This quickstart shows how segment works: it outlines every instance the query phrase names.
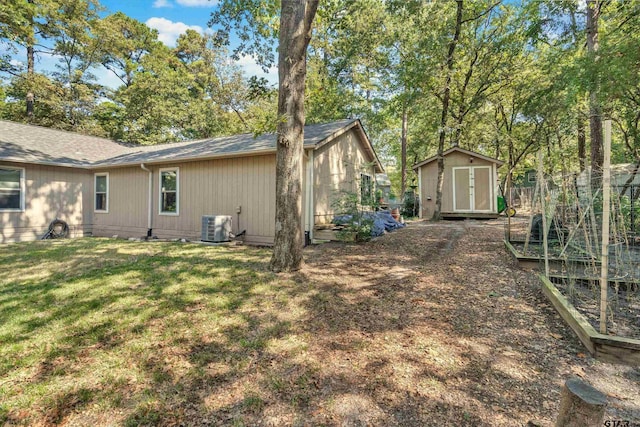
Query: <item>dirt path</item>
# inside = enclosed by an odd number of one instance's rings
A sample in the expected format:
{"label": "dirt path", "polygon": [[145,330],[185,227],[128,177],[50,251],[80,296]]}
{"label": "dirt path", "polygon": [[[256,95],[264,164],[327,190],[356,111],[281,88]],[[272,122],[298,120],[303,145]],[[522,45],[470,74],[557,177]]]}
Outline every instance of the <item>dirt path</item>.
{"label": "dirt path", "polygon": [[320,367],[312,379],[318,391],[308,401],[310,424],[355,425],[525,425],[530,419],[541,425],[552,425],[558,410],[559,391],[565,379],[576,374],[609,395],[608,419],[640,423],[640,370],[597,362],[591,358],[541,293],[535,276],[521,271],[509,258],[502,244],[502,221],[444,222],[437,224],[420,222],[364,245],[327,244],[307,249],[307,264],[296,280],[311,282],[318,292],[309,301],[310,318],[306,330],[315,338],[307,353],[307,363]]}

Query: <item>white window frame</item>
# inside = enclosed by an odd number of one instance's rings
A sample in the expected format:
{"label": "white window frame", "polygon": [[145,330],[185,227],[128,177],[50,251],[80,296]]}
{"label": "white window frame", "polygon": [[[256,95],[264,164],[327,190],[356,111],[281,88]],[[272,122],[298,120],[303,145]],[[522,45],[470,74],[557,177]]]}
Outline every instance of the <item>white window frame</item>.
{"label": "white window frame", "polygon": [[360,176],[360,205],[364,205],[365,200],[363,200],[363,191],[364,187],[363,185],[364,181],[364,177],[368,177],[369,187],[369,198],[373,198],[375,191],[373,184],[372,176],[369,174],[361,171]]}
{"label": "white window frame", "polygon": [[14,170],[20,171],[20,186],[19,184],[20,192],[20,208],[0,208],[0,212],[25,212],[25,194],[26,190],[25,181],[25,168],[17,167],[10,166],[0,165],[0,169]]}
{"label": "white window frame", "polygon": [[[158,196],[158,214],[165,216],[178,216],[180,203],[179,204],[180,184],[180,176],[179,167],[172,167],[170,168],[160,168],[158,173],[159,179]],[[162,193],[163,195],[162,186],[162,178],[163,172],[176,172],[176,191],[175,189],[176,197],[176,212],[167,212],[162,210]]]}
{"label": "white window frame", "polygon": [[[107,172],[103,172],[99,173],[94,173],[94,203],[93,205],[95,213],[109,213],[109,201],[110,185],[109,180],[110,182],[109,173]],[[97,193],[98,195],[97,186],[97,177],[106,177],[106,181],[105,204],[105,209],[101,210],[97,209],[96,204],[97,206]]]}

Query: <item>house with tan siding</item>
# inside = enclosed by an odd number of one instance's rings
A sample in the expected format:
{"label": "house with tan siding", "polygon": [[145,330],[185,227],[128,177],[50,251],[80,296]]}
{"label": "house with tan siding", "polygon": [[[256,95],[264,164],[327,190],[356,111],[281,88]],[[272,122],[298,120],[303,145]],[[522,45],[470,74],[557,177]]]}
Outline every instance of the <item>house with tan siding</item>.
{"label": "house with tan siding", "polygon": [[[51,222],[57,218],[68,223],[71,236],[144,237],[201,239],[202,216],[219,215],[232,216],[232,233],[244,233],[245,242],[257,244],[272,244],[275,232],[275,163],[276,137],[272,134],[256,136],[248,134],[151,146],[133,146],[106,139],[0,120],[0,243],[37,239],[45,234]],[[359,192],[360,186],[375,182],[375,175],[383,169],[360,121],[356,119],[306,126],[304,146],[303,209],[305,231],[312,239],[315,226],[332,221],[333,213],[332,202],[340,190]]]}

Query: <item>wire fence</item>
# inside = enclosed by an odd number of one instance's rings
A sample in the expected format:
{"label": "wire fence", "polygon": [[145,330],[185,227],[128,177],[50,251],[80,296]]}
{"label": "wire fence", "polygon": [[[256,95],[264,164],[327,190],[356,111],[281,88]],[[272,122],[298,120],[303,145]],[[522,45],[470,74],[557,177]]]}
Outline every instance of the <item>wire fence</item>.
{"label": "wire fence", "polygon": [[[505,232],[511,244],[521,256],[542,260],[545,256],[549,267],[549,277],[574,306],[581,307],[594,326],[598,324],[600,300],[600,285],[603,257],[602,251],[603,213],[603,175],[584,173],[577,175],[544,177],[532,188],[515,188],[511,193],[512,205],[517,206],[519,215],[505,222]],[[608,244],[608,256],[605,280],[608,284],[606,305],[608,332],[640,338],[640,293],[638,288],[640,283],[640,185],[634,182],[634,176],[612,176],[610,190]]]}

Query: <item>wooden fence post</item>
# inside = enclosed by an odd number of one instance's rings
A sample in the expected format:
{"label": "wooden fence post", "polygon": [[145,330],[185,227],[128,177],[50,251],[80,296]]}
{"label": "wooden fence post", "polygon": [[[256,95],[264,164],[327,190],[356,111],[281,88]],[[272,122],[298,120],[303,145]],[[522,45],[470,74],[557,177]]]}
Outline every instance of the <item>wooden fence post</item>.
{"label": "wooden fence post", "polygon": [[611,187],[610,168],[611,146],[611,120],[606,120],[604,128],[604,151],[603,174],[602,184],[603,198],[602,233],[601,268],[601,272],[600,285],[601,289],[600,308],[600,327],[599,329],[601,334],[606,334],[607,329],[606,312],[607,305],[608,285],[609,252],[610,206],[610,195]]}
{"label": "wooden fence post", "polygon": [[577,377],[572,377],[566,381],[562,389],[559,414],[555,426],[558,427],[599,427],[603,425],[604,413],[607,404],[605,395],[593,387]]}

